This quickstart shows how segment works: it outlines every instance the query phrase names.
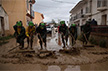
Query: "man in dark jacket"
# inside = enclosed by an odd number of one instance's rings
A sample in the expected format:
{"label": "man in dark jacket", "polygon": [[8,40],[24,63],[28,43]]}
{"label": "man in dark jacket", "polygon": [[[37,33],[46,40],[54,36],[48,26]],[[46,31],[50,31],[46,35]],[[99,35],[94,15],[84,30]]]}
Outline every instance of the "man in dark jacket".
{"label": "man in dark jacket", "polygon": [[68,39],[68,35],[69,31],[67,25],[66,27],[65,21],[62,21],[60,22],[61,26],[59,27],[59,31],[61,35],[63,46],[64,49],[67,44]]}
{"label": "man in dark jacket", "polygon": [[83,45],[84,43],[87,44],[88,39],[89,41],[90,32],[91,34],[91,29],[90,22],[87,21],[86,23],[82,28],[83,40]]}
{"label": "man in dark jacket", "polygon": [[69,29],[71,37],[72,37],[72,45],[74,45],[75,40],[76,42],[77,36],[77,29],[76,24],[72,24]]}
{"label": "man in dark jacket", "polygon": [[45,23],[39,23],[41,24],[37,27],[36,31],[38,35],[39,41],[41,48],[42,50],[43,48],[43,42],[45,47],[45,50],[47,45],[46,42],[47,32],[46,28]]}
{"label": "man in dark jacket", "polygon": [[93,26],[97,26],[97,21],[94,19],[92,20],[90,25]]}
{"label": "man in dark jacket", "polygon": [[21,21],[19,21],[16,23],[17,24],[13,26],[13,27],[15,31],[14,36],[16,37],[17,43],[19,43],[21,46],[20,50],[21,49],[25,48],[24,47],[24,40],[26,36],[25,33],[25,29],[22,25]]}

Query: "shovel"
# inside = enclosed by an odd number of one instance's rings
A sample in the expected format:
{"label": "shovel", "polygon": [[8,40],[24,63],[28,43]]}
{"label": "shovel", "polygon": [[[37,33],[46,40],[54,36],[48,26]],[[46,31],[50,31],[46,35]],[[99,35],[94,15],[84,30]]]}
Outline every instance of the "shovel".
{"label": "shovel", "polygon": [[[94,47],[94,45],[89,45],[88,46],[87,44],[82,46],[86,47]],[[87,39],[86,35],[83,33],[84,37],[85,38],[87,43],[89,42]]]}

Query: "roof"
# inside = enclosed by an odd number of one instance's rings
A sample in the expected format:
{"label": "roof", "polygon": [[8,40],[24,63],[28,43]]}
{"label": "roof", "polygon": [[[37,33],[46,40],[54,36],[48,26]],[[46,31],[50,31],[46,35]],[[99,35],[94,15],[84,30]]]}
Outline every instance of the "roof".
{"label": "roof", "polygon": [[69,12],[72,13],[80,7],[82,6],[80,5],[84,5],[84,1],[79,1],[75,7]]}

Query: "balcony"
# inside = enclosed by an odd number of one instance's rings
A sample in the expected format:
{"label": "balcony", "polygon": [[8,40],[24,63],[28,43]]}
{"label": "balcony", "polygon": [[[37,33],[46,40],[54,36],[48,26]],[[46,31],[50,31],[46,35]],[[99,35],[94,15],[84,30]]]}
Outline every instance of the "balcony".
{"label": "balcony", "polygon": [[34,19],[34,11],[31,11],[31,13],[28,9],[27,12],[27,14],[26,15],[31,18]]}
{"label": "balcony", "polygon": [[102,11],[108,9],[107,3],[108,1],[106,0],[98,0],[97,5],[97,9],[98,11]]}

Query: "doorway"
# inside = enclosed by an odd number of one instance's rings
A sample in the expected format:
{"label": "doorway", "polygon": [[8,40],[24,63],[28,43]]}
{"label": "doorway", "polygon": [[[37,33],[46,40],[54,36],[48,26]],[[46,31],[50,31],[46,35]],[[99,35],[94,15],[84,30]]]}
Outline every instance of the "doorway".
{"label": "doorway", "polygon": [[107,23],[107,15],[102,15],[102,25],[106,25]]}
{"label": "doorway", "polygon": [[0,35],[4,36],[5,34],[4,22],[4,18],[2,17],[0,17],[1,27],[1,34]]}

